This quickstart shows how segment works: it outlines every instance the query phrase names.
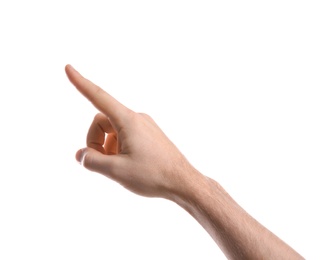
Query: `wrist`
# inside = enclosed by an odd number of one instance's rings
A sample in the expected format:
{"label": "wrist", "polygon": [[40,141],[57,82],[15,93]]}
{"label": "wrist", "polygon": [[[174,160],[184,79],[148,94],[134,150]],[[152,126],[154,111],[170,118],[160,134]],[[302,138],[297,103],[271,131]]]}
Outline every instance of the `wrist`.
{"label": "wrist", "polygon": [[220,186],[217,182],[202,174],[198,171],[192,166],[190,166],[182,173],[177,175],[183,176],[178,180],[178,183],[171,193],[169,199],[177,204],[191,213],[192,208],[193,208],[199,204],[200,200],[202,200],[208,195],[213,192],[213,189],[216,189]]}

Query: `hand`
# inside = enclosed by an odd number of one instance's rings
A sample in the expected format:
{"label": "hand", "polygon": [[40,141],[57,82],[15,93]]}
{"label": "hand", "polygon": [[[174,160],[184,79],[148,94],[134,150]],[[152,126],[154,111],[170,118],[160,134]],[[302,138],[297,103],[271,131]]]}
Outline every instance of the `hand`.
{"label": "hand", "polygon": [[189,179],[186,175],[200,175],[189,163],[182,154],[175,146],[165,135],[149,115],[134,112],[120,103],[102,89],[83,77],[74,69],[68,64],[65,69],[68,77],[71,82],[101,113],[96,115],[89,129],[87,137],[87,147],[76,152],[76,159],[83,164],[85,168],[102,174],[116,181],[128,189],[140,195],[151,197],[161,197],[169,199],[174,195],[178,195],[186,189],[186,183]]}

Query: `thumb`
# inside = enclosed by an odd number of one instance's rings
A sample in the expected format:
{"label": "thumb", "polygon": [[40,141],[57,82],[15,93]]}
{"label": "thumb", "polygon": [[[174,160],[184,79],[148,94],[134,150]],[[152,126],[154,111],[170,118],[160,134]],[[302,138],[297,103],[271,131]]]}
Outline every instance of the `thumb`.
{"label": "thumb", "polygon": [[117,168],[116,165],[120,158],[119,159],[117,155],[106,155],[92,148],[86,147],[87,148],[80,149],[76,154],[76,160],[88,170],[100,173],[110,178],[115,179],[115,173],[117,172]]}

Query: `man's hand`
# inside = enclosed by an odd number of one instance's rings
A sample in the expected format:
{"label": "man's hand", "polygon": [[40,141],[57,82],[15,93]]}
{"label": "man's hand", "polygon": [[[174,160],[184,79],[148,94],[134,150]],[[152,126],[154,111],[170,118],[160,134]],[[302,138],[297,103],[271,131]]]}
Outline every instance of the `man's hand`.
{"label": "man's hand", "polygon": [[190,171],[192,167],[181,153],[169,139],[165,135],[153,120],[148,115],[144,114],[136,113],[120,103],[101,88],[83,77],[72,66],[68,65],[64,68],[67,75],[72,84],[101,112],[95,116],[92,124],[89,129],[87,137],[87,147],[76,152],[76,159],[84,165],[84,167],[92,171],[98,172],[116,181],[128,189],[140,195],[151,197],[161,197],[169,199],[177,193],[183,192],[185,188],[185,182],[190,179],[183,176],[188,172],[200,176],[202,175],[194,170]]}

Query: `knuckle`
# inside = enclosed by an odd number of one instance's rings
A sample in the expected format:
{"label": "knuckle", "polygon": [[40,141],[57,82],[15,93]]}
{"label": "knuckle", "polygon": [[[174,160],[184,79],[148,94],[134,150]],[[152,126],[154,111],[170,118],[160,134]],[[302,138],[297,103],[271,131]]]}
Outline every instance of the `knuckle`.
{"label": "knuckle", "polygon": [[104,117],[102,113],[97,113],[94,118],[94,122],[98,122],[102,120]]}
{"label": "knuckle", "polygon": [[151,116],[145,113],[137,113],[139,114],[143,117],[148,119],[152,119]]}
{"label": "knuckle", "polygon": [[94,93],[96,96],[100,96],[100,95],[105,93],[105,91],[101,88],[98,86],[97,85],[94,91]]}

